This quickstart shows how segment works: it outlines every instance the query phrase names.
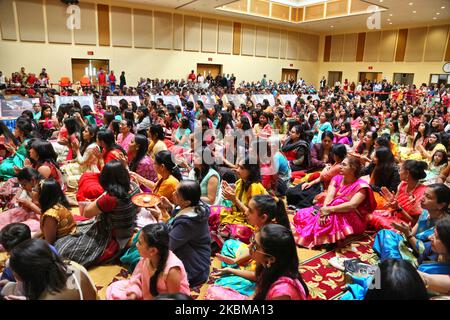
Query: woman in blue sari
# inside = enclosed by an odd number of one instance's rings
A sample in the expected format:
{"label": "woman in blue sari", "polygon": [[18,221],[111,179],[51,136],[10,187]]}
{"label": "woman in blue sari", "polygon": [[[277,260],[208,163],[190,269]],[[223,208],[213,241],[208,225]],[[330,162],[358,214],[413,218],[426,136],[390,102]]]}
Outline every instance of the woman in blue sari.
{"label": "woman in blue sari", "polygon": [[424,252],[418,257],[418,271],[429,274],[433,274],[450,275],[450,218],[448,215],[440,220],[436,224],[434,232],[430,239],[430,243],[427,243]]}
{"label": "woman in blue sari", "polygon": [[5,146],[12,155],[2,161],[0,165],[0,181],[9,179],[14,177],[16,173],[14,168],[22,169],[27,155],[26,147],[27,143],[31,137],[32,128],[31,121],[27,118],[23,118],[21,117],[17,120],[14,132],[15,139],[16,138],[20,144],[17,146],[12,142],[6,145]]}
{"label": "woman in blue sari", "polygon": [[329,121],[328,120],[326,113],[322,112],[319,117],[319,118],[314,125],[314,135],[312,140],[311,145],[313,145],[317,143],[320,143],[322,139],[322,133],[326,131],[328,131],[332,132],[333,130],[331,125]]}
{"label": "woman in blue sari", "polygon": [[450,203],[450,188],[443,184],[432,184],[426,189],[421,203],[423,210],[416,225],[412,229],[405,223],[400,224],[394,223],[393,225],[399,233],[392,230],[384,229],[378,232],[375,238],[373,248],[378,254],[381,260],[390,259],[405,259],[417,265],[417,261],[416,257],[424,253],[430,242],[430,237],[434,234],[436,222],[448,216],[448,206]]}

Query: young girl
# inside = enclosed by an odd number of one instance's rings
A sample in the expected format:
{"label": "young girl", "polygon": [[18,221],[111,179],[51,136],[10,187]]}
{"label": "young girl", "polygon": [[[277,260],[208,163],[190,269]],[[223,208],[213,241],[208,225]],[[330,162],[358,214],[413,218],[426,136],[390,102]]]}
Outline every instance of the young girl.
{"label": "young girl", "polygon": [[57,130],[59,125],[58,124],[58,120],[54,117],[52,115],[52,109],[50,106],[46,105],[42,107],[41,113],[41,117],[39,120],[39,132],[41,135],[43,139],[47,140],[52,137],[53,132]]}
{"label": "young girl", "polygon": [[116,282],[107,287],[106,300],[150,300],[160,294],[175,293],[183,293],[189,295],[190,291],[187,275],[183,263],[169,248],[169,234],[168,227],[163,223],[149,224],[143,228],[139,236],[137,247],[141,258],[130,279]]}
{"label": "young girl", "polygon": [[58,182],[52,179],[43,180],[39,194],[39,204],[43,213],[40,219],[41,232],[44,239],[50,244],[54,244],[56,240],[70,234],[76,233],[76,224],[70,211],[70,205],[65,195],[61,189]]}
{"label": "young girl", "polygon": [[350,122],[343,122],[340,126],[340,131],[334,133],[334,138],[333,143],[336,144],[343,144],[350,145],[351,143],[351,138],[352,132]]}
{"label": "young girl", "polygon": [[429,184],[437,183],[437,180],[439,177],[440,172],[447,166],[448,160],[447,154],[445,151],[441,150],[437,150],[433,155],[431,160],[429,164],[428,170],[424,171],[428,174],[427,175],[425,179],[426,183],[426,185],[431,185]]}
{"label": "young girl", "polygon": [[13,207],[11,209],[7,210],[0,214],[0,230],[7,225],[11,223],[21,222],[29,226],[32,232],[37,232],[40,230],[39,219],[41,212],[37,199],[33,194],[33,190],[38,184],[42,177],[35,169],[29,168],[24,168],[17,174],[17,178],[21,187],[18,191],[16,195],[10,203]]}
{"label": "young girl", "polygon": [[[147,151],[149,142],[146,136],[138,134],[136,134],[130,144],[128,153],[129,167],[130,171],[135,172],[144,178],[153,182],[155,182],[158,180],[158,176],[154,167],[154,164],[151,158],[147,155]],[[141,189],[146,192],[150,191],[150,189],[145,187],[144,185],[140,185]]]}

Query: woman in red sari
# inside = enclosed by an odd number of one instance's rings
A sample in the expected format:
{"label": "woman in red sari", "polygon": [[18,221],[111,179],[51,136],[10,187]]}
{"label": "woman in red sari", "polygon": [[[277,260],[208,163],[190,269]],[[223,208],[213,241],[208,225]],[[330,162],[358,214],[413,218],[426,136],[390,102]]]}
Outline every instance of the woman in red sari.
{"label": "woman in red sari", "polygon": [[[104,165],[113,160],[118,160],[126,165],[127,161],[127,156],[123,148],[116,144],[114,134],[111,130],[108,129],[104,130],[100,130],[97,135],[97,143],[102,149],[102,154]],[[99,173],[87,172],[82,175],[79,181],[79,186],[77,194],[77,201],[83,201],[97,199],[104,191],[99,182]]]}
{"label": "woman in red sari", "polygon": [[381,190],[381,194],[387,203],[385,210],[377,210],[370,216],[368,221],[370,226],[376,229],[394,229],[392,225],[393,222],[400,224],[406,222],[412,226],[415,225],[422,211],[421,201],[427,187],[419,182],[426,177],[426,171],[427,165],[424,161],[408,160],[404,162],[399,171],[401,182],[395,195],[393,194],[384,186]]}

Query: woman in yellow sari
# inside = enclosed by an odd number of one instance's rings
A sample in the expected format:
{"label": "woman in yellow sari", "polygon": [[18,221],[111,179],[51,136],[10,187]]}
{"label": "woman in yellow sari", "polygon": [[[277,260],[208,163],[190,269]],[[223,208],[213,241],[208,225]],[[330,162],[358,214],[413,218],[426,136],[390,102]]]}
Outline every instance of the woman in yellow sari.
{"label": "woman in yellow sari", "polygon": [[249,201],[255,196],[261,194],[268,194],[261,182],[261,178],[260,167],[258,163],[253,164],[252,160],[247,157],[238,165],[237,173],[240,178],[236,183],[234,189],[224,181],[222,187],[223,198],[232,202],[231,211],[222,210],[220,214],[220,224],[219,229],[227,229],[231,237],[237,237],[247,243],[254,230],[254,226],[250,225],[247,221],[245,213],[248,209]]}

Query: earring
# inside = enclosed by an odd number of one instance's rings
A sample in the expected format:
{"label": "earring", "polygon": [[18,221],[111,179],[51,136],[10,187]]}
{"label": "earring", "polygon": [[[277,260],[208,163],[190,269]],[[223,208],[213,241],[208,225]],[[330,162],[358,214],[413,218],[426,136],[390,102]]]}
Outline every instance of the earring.
{"label": "earring", "polygon": [[270,268],[271,266],[271,262],[270,261],[266,264],[266,268]]}

